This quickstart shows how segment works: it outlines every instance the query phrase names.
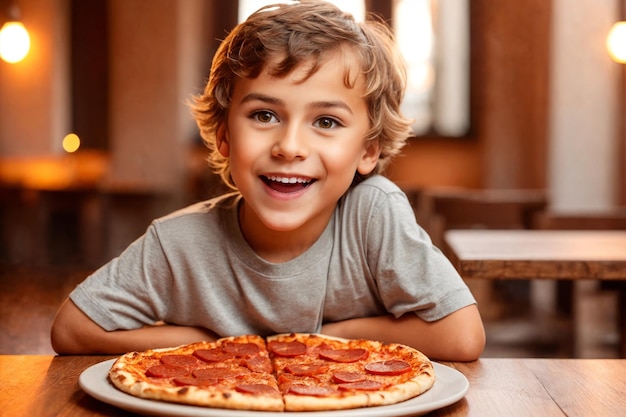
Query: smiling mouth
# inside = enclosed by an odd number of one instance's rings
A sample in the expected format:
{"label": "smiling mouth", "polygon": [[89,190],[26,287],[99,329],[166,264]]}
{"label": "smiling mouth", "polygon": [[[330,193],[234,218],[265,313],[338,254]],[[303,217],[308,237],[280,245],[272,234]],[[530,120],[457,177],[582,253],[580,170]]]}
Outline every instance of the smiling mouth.
{"label": "smiling mouth", "polygon": [[262,181],[269,187],[274,190],[278,192],[285,193],[292,193],[297,192],[313,184],[317,180],[303,177],[293,177],[271,176],[261,176]]}

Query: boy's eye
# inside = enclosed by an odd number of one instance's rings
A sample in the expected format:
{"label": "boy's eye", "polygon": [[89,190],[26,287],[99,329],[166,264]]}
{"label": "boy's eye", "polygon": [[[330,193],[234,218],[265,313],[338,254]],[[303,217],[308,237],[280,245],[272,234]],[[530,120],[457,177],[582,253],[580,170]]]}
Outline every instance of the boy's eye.
{"label": "boy's eye", "polygon": [[319,119],[315,122],[316,126],[323,129],[331,129],[334,127],[338,126],[339,124],[335,119],[328,117],[323,117]]}
{"label": "boy's eye", "polygon": [[273,113],[272,113],[268,111],[259,111],[252,114],[252,118],[257,121],[261,123],[271,123],[276,122],[276,118]]}

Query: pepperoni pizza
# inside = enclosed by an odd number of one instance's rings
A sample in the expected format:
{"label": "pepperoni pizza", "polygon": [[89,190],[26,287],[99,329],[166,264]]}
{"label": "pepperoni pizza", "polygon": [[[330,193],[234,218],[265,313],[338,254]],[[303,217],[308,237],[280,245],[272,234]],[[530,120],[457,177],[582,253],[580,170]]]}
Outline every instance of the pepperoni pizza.
{"label": "pepperoni pizza", "polygon": [[435,380],[433,365],[427,357],[417,350],[401,344],[385,344],[376,341],[339,339],[321,335],[292,333],[271,336],[266,339],[254,334],[220,339],[214,342],[200,342],[167,349],[156,349],[143,352],[130,352],[118,358],[109,372],[109,378],[118,389],[138,397],[193,405],[232,409],[266,411],[325,411],[393,404],[415,397],[431,388]]}

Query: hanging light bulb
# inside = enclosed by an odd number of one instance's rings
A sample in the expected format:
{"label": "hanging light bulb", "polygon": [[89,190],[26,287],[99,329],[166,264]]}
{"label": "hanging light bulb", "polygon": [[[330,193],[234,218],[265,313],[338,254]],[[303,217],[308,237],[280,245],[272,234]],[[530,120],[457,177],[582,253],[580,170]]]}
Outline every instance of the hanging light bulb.
{"label": "hanging light bulb", "polygon": [[24,25],[20,20],[20,14],[17,5],[12,5],[9,11],[9,20],[4,24],[0,30],[0,58],[9,63],[16,63],[22,61],[28,53],[30,48],[30,37]]}
{"label": "hanging light bulb", "polygon": [[622,63],[626,63],[626,21],[620,21],[615,23],[608,34],[606,43],[609,54],[615,62]]}

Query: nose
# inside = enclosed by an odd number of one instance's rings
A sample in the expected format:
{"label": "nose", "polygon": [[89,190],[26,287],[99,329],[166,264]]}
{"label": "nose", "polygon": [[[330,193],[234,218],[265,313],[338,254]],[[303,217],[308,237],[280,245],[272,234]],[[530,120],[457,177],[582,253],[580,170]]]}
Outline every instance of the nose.
{"label": "nose", "polygon": [[277,134],[279,135],[272,149],[272,156],[287,160],[306,159],[309,153],[308,141],[307,141],[305,129],[299,127],[295,125],[291,125],[282,130]]}

